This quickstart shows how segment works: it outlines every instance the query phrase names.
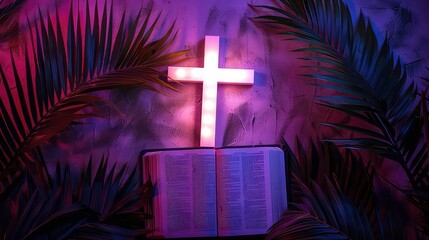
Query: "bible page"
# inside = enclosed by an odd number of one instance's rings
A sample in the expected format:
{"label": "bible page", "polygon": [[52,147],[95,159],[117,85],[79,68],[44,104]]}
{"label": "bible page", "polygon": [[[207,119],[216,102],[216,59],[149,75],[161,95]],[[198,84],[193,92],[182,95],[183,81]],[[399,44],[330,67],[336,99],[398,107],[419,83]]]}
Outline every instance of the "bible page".
{"label": "bible page", "polygon": [[218,236],[233,236],[244,235],[265,234],[269,227],[273,224],[271,198],[271,180],[269,176],[269,148],[261,147],[253,148],[239,148],[221,149],[217,150],[216,159],[218,208]]}
{"label": "bible page", "polygon": [[165,180],[159,184],[159,193],[162,200],[162,231],[165,237],[196,237],[217,236],[216,215],[216,187],[215,164],[215,157],[213,149],[191,149],[189,150],[181,150],[165,151],[161,152],[160,159],[164,166],[162,175],[165,176]]}

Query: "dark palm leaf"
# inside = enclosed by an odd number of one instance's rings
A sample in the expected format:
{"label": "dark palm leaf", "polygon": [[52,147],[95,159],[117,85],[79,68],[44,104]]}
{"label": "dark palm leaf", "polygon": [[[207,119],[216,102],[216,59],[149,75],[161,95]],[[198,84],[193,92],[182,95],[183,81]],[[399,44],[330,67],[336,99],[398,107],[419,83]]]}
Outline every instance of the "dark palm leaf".
{"label": "dark palm leaf", "polygon": [[22,4],[25,0],[17,0],[7,4],[3,3],[6,1],[2,0],[0,2],[0,24],[2,24],[6,22],[16,11]]}
{"label": "dark palm leaf", "polygon": [[130,18],[129,22],[125,20],[125,13],[123,14],[117,31],[113,31],[113,4],[109,7],[106,2],[99,17],[97,3],[93,14],[90,13],[90,6],[86,5],[86,13],[84,17],[71,6],[68,14],[67,31],[61,29],[61,21],[59,12],[43,15],[40,10],[30,35],[31,39],[29,49],[25,51],[24,72],[19,68],[11,53],[11,58],[13,77],[9,78],[0,65],[0,75],[4,89],[0,103],[0,177],[0,194],[18,176],[28,161],[35,160],[29,151],[61,131],[69,125],[83,118],[96,116],[100,104],[107,103],[101,98],[90,93],[97,91],[118,88],[139,87],[153,90],[157,90],[156,86],[172,88],[159,78],[163,75],[158,68],[183,60],[184,51],[170,53],[166,52],[174,39],[173,26],[158,39],[152,40],[158,35],[155,31],[155,26],[159,19],[159,15],[152,23],[149,15],[143,18],[141,9],[136,16]]}
{"label": "dark palm leaf", "polygon": [[267,239],[359,239],[373,239],[373,234],[367,216],[361,211],[341,192],[328,180],[326,180],[326,188],[322,190],[319,185],[313,182],[310,189],[296,178],[294,181],[298,182],[304,194],[302,201],[292,205],[300,211],[288,211],[284,214],[283,218],[270,229],[267,235]]}
{"label": "dark palm leaf", "polygon": [[21,193],[21,200],[12,215],[3,237],[7,239],[36,239],[49,237],[54,239],[77,238],[122,239],[131,239],[137,236],[148,234],[149,230],[145,228],[145,221],[151,216],[143,210],[148,207],[152,195],[151,182],[139,187],[136,170],[128,175],[124,167],[115,175],[115,166],[107,171],[107,159],[102,158],[93,178],[92,163],[92,159],[89,160],[87,169],[82,171],[81,177],[70,175],[70,168],[68,163],[63,170],[58,164],[51,191],[44,194],[36,187],[29,190],[33,192],[29,197]]}
{"label": "dark palm leaf", "polygon": [[[291,186],[291,202],[301,202],[300,198],[306,197],[302,190],[302,185],[311,187],[315,182],[320,185],[326,187],[325,178],[328,177],[330,182],[338,182],[338,189],[356,206],[365,212],[371,227],[374,236],[382,236],[383,233],[379,223],[380,219],[378,215],[379,207],[377,201],[377,197],[373,185],[373,169],[364,165],[362,160],[356,157],[349,151],[339,152],[337,148],[333,145],[321,142],[317,146],[311,142],[307,150],[297,139],[297,158],[288,158],[292,161],[297,161],[290,166],[298,166],[291,170],[297,177],[298,181],[292,179]],[[389,231],[389,226],[384,227]],[[291,150],[285,149],[286,153]],[[293,155],[292,151],[288,154]]]}
{"label": "dark palm leaf", "polygon": [[9,48],[18,45],[19,40],[18,42],[17,38],[19,35],[20,30],[18,14],[17,14],[20,8],[25,1],[26,0],[18,0],[8,3],[4,3],[4,0],[0,0],[0,49],[3,43],[7,43]]}
{"label": "dark palm leaf", "polygon": [[[268,22],[280,27],[279,33],[288,36],[290,40],[299,40],[309,45],[295,50],[308,55],[302,59],[309,60],[308,65],[304,67],[309,69],[309,73],[303,76],[319,79],[316,85],[333,91],[332,95],[318,96],[318,102],[322,105],[337,110],[354,117],[356,119],[346,124],[330,123],[321,123],[328,126],[353,132],[355,137],[347,139],[325,139],[342,148],[373,151],[382,156],[398,162],[402,167],[408,178],[412,189],[420,191],[429,191],[429,171],[427,146],[420,128],[423,124],[415,82],[407,81],[405,69],[401,64],[400,60],[394,57],[386,40],[380,44],[377,39],[371,24],[361,13],[355,25],[353,23],[349,9],[341,0],[328,0],[324,1],[308,0],[281,0],[283,8],[259,5],[259,9],[269,9],[273,14],[258,16],[257,20]],[[310,73],[315,69],[320,73]]]}
{"label": "dark palm leaf", "polygon": [[300,211],[287,211],[278,222],[271,227],[268,232],[265,239],[269,240],[272,239],[308,240],[315,239],[350,239],[348,236],[336,228],[317,218],[307,213]]}
{"label": "dark palm leaf", "polygon": [[[325,181],[325,177],[329,177],[330,181],[338,181],[341,189],[344,193],[358,205],[364,203],[365,206],[374,204],[373,174],[374,173],[372,168],[363,164],[361,157],[357,157],[349,151],[340,152],[334,145],[324,142],[319,142],[317,145],[312,142],[306,148],[297,138],[296,143],[297,149],[296,158],[291,149],[285,147],[284,151],[288,153],[291,170],[305,185],[311,185],[314,181],[321,184]],[[299,195],[301,191],[300,188],[296,188],[298,192],[292,192],[296,195]]]}
{"label": "dark palm leaf", "polygon": [[[427,165],[424,165],[427,158],[428,158],[429,146],[429,114],[427,106],[427,89],[422,92],[422,96],[421,101],[419,107],[415,109],[420,112],[422,121],[415,121],[424,126],[420,126],[416,131],[423,129],[425,140],[425,144],[420,144],[416,143],[416,151],[407,154],[407,160],[413,163],[412,167],[413,171],[415,177],[419,179],[424,179],[428,174],[429,169]],[[422,214],[420,229],[425,235],[429,236],[429,188],[426,184],[426,187],[423,186],[419,189],[410,189],[406,191],[406,198],[410,201],[421,210]],[[414,139],[410,139],[408,141],[412,140]],[[418,113],[415,115],[419,115]]]}
{"label": "dark palm leaf", "polygon": [[407,193],[407,199],[412,202],[422,211],[422,217],[418,220],[422,222],[418,225],[422,228],[420,229],[425,235],[429,235],[429,194],[426,190],[426,192],[418,191],[410,191],[408,192]]}

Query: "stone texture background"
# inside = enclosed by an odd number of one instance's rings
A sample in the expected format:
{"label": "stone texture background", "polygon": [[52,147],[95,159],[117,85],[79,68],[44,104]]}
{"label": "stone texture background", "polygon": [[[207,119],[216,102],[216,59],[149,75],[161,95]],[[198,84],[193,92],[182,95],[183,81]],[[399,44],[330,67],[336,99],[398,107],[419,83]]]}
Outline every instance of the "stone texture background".
{"label": "stone texture background", "polygon": [[[248,19],[256,15],[247,4],[272,4],[271,0],[154,0],[148,1],[128,0],[114,3],[117,17],[124,11],[132,15],[141,5],[146,10],[152,9],[154,16],[161,12],[162,23],[157,30],[164,32],[175,20],[178,33],[172,50],[189,49],[188,61],[180,65],[187,66],[202,66],[203,56],[203,40],[205,35],[220,35],[220,67],[255,69],[255,85],[251,87],[243,86],[220,85],[218,89],[217,134],[216,146],[234,146],[268,144],[279,144],[283,138],[293,146],[295,137],[306,138],[320,136],[325,130],[320,128],[313,120],[335,117],[332,113],[313,104],[313,98],[320,90],[305,84],[309,81],[296,76],[302,71],[296,55],[290,52],[298,43],[282,41],[279,37],[260,29]],[[135,164],[142,149],[188,147],[198,147],[199,125],[201,97],[201,84],[174,84],[180,92],[165,90],[165,96],[151,92],[134,89],[120,90],[102,93],[118,106],[119,111],[106,107],[106,119],[88,119],[86,125],[71,127],[54,138],[43,147],[48,162],[67,161],[80,165],[86,163],[91,154],[95,160],[108,153],[111,162],[118,162]],[[409,78],[418,81],[421,76],[428,77],[429,38],[428,23],[429,1],[425,0],[346,0],[355,17],[361,11],[372,20],[380,39],[387,38],[396,52],[407,66]],[[38,0],[41,9],[63,4],[68,5],[67,1]],[[35,2],[27,1],[21,11],[22,19],[28,14],[35,12]],[[9,53],[7,49],[1,48],[2,54]],[[84,0],[78,0],[79,4],[85,4]],[[1,62],[7,67],[8,63]]]}

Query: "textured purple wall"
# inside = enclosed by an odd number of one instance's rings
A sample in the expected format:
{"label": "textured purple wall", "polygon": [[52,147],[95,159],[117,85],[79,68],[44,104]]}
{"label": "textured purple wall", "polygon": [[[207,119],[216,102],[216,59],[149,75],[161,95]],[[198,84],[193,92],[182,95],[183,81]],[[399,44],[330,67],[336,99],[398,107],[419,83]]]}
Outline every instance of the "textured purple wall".
{"label": "textured purple wall", "polygon": [[[115,2],[118,16],[125,9],[131,13],[141,6],[153,10],[154,16],[161,11],[162,23],[158,30],[164,31],[176,20],[177,38],[172,50],[189,49],[190,60],[180,65],[187,66],[202,66],[203,56],[203,39],[205,35],[219,35],[221,39],[220,59],[219,66],[233,68],[250,68],[255,70],[255,85],[251,87],[221,85],[218,91],[217,146],[232,146],[280,143],[282,137],[292,144],[296,136],[315,136],[323,131],[313,120],[334,117],[330,112],[313,104],[312,99],[319,90],[305,84],[306,80],[298,77],[300,63],[290,51],[296,43],[280,41],[278,37],[257,28],[248,18],[255,15],[247,4],[271,4],[270,0],[249,1],[219,0],[166,0],[148,1],[128,0],[120,3]],[[92,153],[97,160],[102,154],[109,154],[112,161],[132,162],[136,161],[141,150],[152,148],[197,147],[199,131],[198,127],[201,99],[201,84],[175,85],[181,92],[166,91],[164,96],[152,92],[137,90],[119,90],[104,94],[116,104],[121,112],[106,107],[107,119],[87,119],[88,125],[71,127],[53,139],[44,147],[48,161],[66,160],[77,163],[85,162]],[[407,1],[395,0],[347,0],[356,16],[360,9],[374,22],[381,39],[387,36],[397,53],[407,65],[410,78],[429,75],[425,69],[428,65],[429,50],[427,25],[429,8],[426,0]],[[31,15],[34,10],[34,2],[27,2],[22,11],[23,17],[26,12]],[[54,0],[39,1],[41,8],[54,6]],[[9,65],[2,62],[4,67]],[[3,53],[8,51],[2,48]],[[61,5],[62,1],[56,1]]]}

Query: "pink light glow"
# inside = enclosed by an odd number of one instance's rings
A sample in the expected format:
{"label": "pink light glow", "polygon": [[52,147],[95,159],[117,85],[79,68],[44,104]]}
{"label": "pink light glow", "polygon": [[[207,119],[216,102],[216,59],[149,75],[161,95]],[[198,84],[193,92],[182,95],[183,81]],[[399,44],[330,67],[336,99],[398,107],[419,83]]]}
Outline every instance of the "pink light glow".
{"label": "pink light glow", "polygon": [[206,100],[204,104],[203,102],[203,109],[206,110],[207,110],[211,111],[216,108],[216,102],[212,101],[209,101],[208,99],[204,99]]}
{"label": "pink light glow", "polygon": [[175,73],[176,77],[180,79],[183,78],[185,78],[187,74],[185,73],[187,73],[185,69],[181,68],[180,68],[176,70]]}
{"label": "pink light glow", "polygon": [[215,141],[216,112],[217,92],[217,83],[233,84],[252,85],[254,81],[254,70],[242,69],[218,69],[219,53],[219,36],[205,36],[205,47],[204,68],[188,67],[168,67],[168,76],[175,81],[188,82],[203,82],[202,105],[201,132],[200,141],[200,146],[207,147],[215,147]]}
{"label": "pink light glow", "polygon": [[192,68],[191,71],[191,77],[195,79],[202,79],[203,77],[204,71],[202,69],[196,68]]}
{"label": "pink light glow", "polygon": [[208,127],[202,127],[201,132],[201,137],[207,138],[211,138],[214,137],[212,128]]}
{"label": "pink light glow", "polygon": [[207,115],[203,115],[202,118],[202,122],[205,126],[206,124],[208,125],[212,124],[214,121],[214,117],[213,115],[205,114]]}

